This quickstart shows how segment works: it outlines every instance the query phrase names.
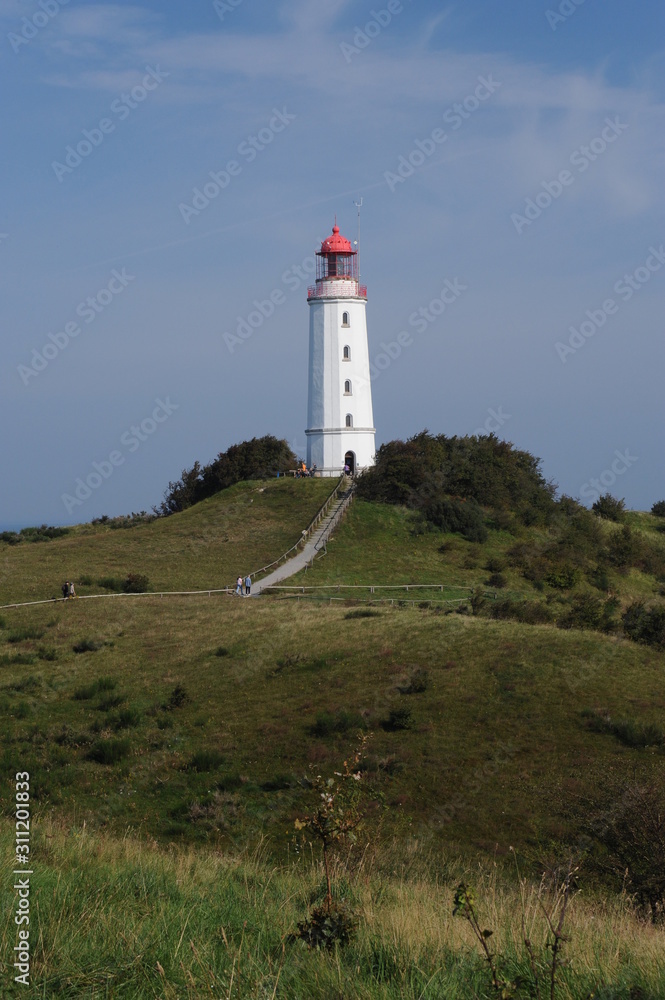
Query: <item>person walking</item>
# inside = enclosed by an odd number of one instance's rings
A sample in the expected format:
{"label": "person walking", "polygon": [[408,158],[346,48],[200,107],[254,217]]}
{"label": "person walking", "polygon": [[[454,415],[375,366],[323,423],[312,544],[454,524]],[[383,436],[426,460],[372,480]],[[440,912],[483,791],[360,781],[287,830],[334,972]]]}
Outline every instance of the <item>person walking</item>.
{"label": "person walking", "polygon": [[76,596],[74,584],[75,583],[71,582],[69,584],[69,591],[68,595],[70,599],[75,598]]}
{"label": "person walking", "polygon": [[241,576],[238,576],[236,583],[236,587],[235,594],[242,597],[243,580]]}
{"label": "person walking", "polygon": [[65,601],[69,596],[69,589],[70,585],[68,580],[64,582],[61,588],[62,596]]}
{"label": "person walking", "polygon": [[245,596],[250,596],[251,585],[252,583],[250,575],[247,575],[244,582],[245,586]]}

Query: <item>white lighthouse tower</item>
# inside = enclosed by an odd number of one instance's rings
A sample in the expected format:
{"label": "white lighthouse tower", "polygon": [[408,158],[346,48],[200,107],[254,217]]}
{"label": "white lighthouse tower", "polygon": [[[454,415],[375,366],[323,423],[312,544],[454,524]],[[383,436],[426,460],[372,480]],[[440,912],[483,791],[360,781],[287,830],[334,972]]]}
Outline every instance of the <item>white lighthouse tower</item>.
{"label": "white lighthouse tower", "polygon": [[359,285],[357,255],[348,239],[341,235],[336,224],[331,236],[324,240],[317,255],[316,284],[307,289],[310,311],[309,338],[309,391],[308,396],[307,463],[310,468],[315,464],[322,476],[338,476],[347,464],[353,473],[374,464],[375,448],[366,316],[367,288]]}

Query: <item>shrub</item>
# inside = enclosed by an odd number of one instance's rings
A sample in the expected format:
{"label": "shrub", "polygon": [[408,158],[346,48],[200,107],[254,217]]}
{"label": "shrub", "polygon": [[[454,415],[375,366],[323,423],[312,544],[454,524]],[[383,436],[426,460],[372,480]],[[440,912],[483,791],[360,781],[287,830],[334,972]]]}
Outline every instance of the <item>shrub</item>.
{"label": "shrub", "polygon": [[172,691],[167,702],[163,706],[164,710],[171,711],[183,707],[189,700],[189,696],[184,686],[178,683]]}
{"label": "shrub", "polygon": [[114,695],[109,695],[106,697],[101,699],[99,703],[97,704],[96,709],[100,711],[108,711],[119,706],[121,704],[126,700],[125,696],[121,694]]}
{"label": "shrub", "polygon": [[209,772],[218,769],[223,762],[223,757],[219,752],[212,750],[202,750],[195,753],[190,760],[185,766],[185,770],[200,772]]}
{"label": "shrub", "polygon": [[18,533],[13,531],[4,531],[0,533],[0,542],[4,542],[10,545],[15,545],[20,543],[21,539]]}
{"label": "shrub", "polygon": [[458,533],[471,542],[483,543],[487,540],[488,532],[484,522],[484,515],[482,510],[475,500],[437,498],[428,502],[422,511],[429,523],[446,532]]}
{"label": "shrub", "polygon": [[104,577],[97,580],[97,585],[102,588],[116,592],[122,592],[123,588],[123,581],[119,579],[111,577]]}
{"label": "shrub", "polygon": [[506,567],[506,560],[501,557],[494,556],[487,560],[485,567],[486,570],[491,573],[500,573],[504,571]]}
{"label": "shrub", "polygon": [[42,646],[37,649],[37,654],[40,660],[52,662],[57,659],[57,651],[52,647],[48,647]]}
{"label": "shrub", "polygon": [[325,710],[317,714],[315,722],[310,728],[312,735],[319,737],[325,737],[336,734],[343,734],[353,729],[360,730],[365,728],[364,718],[358,713],[339,709],[335,714]]}
{"label": "shrub", "polygon": [[127,708],[117,713],[109,715],[106,721],[106,725],[110,728],[116,731],[127,728],[131,728],[139,725],[141,717],[140,712],[135,709]]}
{"label": "shrub", "polygon": [[44,524],[39,527],[30,527],[20,530],[20,538],[32,542],[43,542],[53,540],[51,539],[62,537],[70,533],[70,529],[63,527],[52,527]]}
{"label": "shrub", "polygon": [[150,585],[148,577],[141,574],[130,573],[125,579],[122,584],[122,590],[126,593],[144,593],[148,592]]}
{"label": "shrub", "polygon": [[413,725],[411,710],[407,708],[396,708],[389,711],[388,718],[382,721],[381,725],[384,730],[390,732],[401,731],[411,729]]}
{"label": "shrub", "polygon": [[596,815],[589,828],[590,835],[604,848],[604,853],[595,860],[601,870],[612,878],[619,892],[627,889],[633,893],[639,905],[650,917],[653,923],[664,920],[665,912],[665,796],[662,788],[655,785],[631,784],[611,790],[606,810]]}
{"label": "shrub", "polygon": [[573,587],[577,578],[577,571],[572,566],[562,566],[556,570],[552,571],[545,576],[545,582],[550,586],[557,589],[569,589]]}
{"label": "shrub", "polygon": [[95,762],[106,765],[112,765],[124,758],[129,754],[131,745],[129,739],[123,738],[117,739],[103,739],[96,742],[88,751],[87,758]]}
{"label": "shrub", "polygon": [[313,908],[308,915],[307,919],[298,923],[298,929],[292,937],[305,941],[309,949],[320,949],[333,950],[337,945],[342,946],[348,944],[357,931],[359,919],[345,903],[333,901]]}
{"label": "shrub", "polygon": [[505,576],[500,572],[495,572],[490,575],[488,582],[488,586],[498,589],[501,589],[505,587],[507,583]]}
{"label": "shrub", "polygon": [[36,640],[42,638],[45,630],[33,627],[25,627],[23,628],[15,629],[10,632],[7,637],[7,642],[14,644],[24,641],[31,640]]}
{"label": "shrub", "polygon": [[181,511],[206,498],[243,480],[272,478],[278,472],[284,472],[295,467],[296,457],[286,441],[269,435],[258,439],[254,438],[231,447],[224,453],[220,453],[212,463],[202,467],[198,460],[190,470],[183,470],[180,480],[169,483],[160,507],[153,508],[156,514],[164,516]]}
{"label": "shrub", "polygon": [[557,623],[560,628],[599,629],[603,618],[603,603],[600,598],[589,594],[584,594],[576,597],[568,611],[561,617]]}
{"label": "shrub", "polygon": [[79,654],[87,652],[95,652],[103,647],[103,642],[99,640],[95,640],[90,638],[83,638],[73,645],[72,649],[75,653]]}
{"label": "shrub", "polygon": [[665,517],[665,499],[660,501],[656,502],[652,505],[651,512],[654,515],[658,517]]}
{"label": "shrub", "polygon": [[427,690],[429,683],[429,672],[426,668],[418,667],[411,674],[406,685],[398,686],[398,690],[403,694],[409,694],[422,693]]}
{"label": "shrub", "polygon": [[616,522],[620,522],[624,520],[626,508],[624,499],[615,499],[611,494],[607,493],[600,497],[592,506],[594,513],[601,518]]}
{"label": "shrub", "polygon": [[367,608],[360,608],[347,612],[344,616],[345,619],[358,619],[376,617],[380,615],[380,612]]}
{"label": "shrub", "polygon": [[84,687],[77,688],[72,696],[77,701],[87,701],[92,698],[101,691],[112,691],[116,686],[116,682],[110,677],[100,677],[99,680],[94,681]]}
{"label": "shrub", "polygon": [[629,525],[625,524],[619,531],[614,532],[608,542],[607,552],[610,563],[621,569],[626,568],[632,565],[639,559],[641,546],[639,540],[633,533]]}
{"label": "shrub", "polygon": [[665,646],[665,607],[655,607],[648,610],[642,601],[636,601],[622,614],[622,619],[624,630],[627,636],[634,641],[648,645]]}
{"label": "shrub", "polygon": [[92,577],[86,574],[80,577],[80,584],[83,586],[92,586],[93,582]]}
{"label": "shrub", "polygon": [[490,603],[488,610],[489,617],[496,619],[503,619],[516,620],[528,624],[545,624],[551,622],[553,618],[551,611],[545,604],[535,601],[517,601],[508,599]]}
{"label": "shrub", "polygon": [[230,651],[227,647],[219,646],[215,651],[214,655],[218,657],[225,657],[230,655]]}

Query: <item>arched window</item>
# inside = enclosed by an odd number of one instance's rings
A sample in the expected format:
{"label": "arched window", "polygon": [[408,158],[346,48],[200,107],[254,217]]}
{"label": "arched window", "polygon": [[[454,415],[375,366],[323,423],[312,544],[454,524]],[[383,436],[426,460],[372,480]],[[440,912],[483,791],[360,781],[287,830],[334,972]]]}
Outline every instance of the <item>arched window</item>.
{"label": "arched window", "polygon": [[346,427],[348,428],[352,428],[353,426],[353,418],[351,414],[347,414],[346,417]]}
{"label": "arched window", "polygon": [[347,395],[351,395],[352,393],[352,385],[350,380],[345,380],[344,385],[344,394]]}
{"label": "arched window", "polygon": [[342,322],[342,326],[344,327],[348,327],[350,326],[349,317],[349,313],[345,311],[344,313],[343,311]]}
{"label": "arched window", "polygon": [[351,353],[350,346],[346,345],[343,349],[343,360],[348,361],[351,359]]}

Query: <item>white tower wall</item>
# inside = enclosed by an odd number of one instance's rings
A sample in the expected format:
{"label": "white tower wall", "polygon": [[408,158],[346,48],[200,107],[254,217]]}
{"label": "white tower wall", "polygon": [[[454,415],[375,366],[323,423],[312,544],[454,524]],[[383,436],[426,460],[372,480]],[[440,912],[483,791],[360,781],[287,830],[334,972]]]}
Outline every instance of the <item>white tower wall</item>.
{"label": "white tower wall", "polygon": [[[316,463],[321,476],[338,476],[344,468],[346,452],[353,452],[355,469],[360,470],[374,464],[375,446],[366,316],[366,299],[358,295],[358,281],[333,279],[317,283],[315,294],[310,299],[308,428],[306,432],[308,442],[307,463],[310,468]],[[352,426],[347,426],[347,415],[351,418]],[[347,313],[348,323],[343,322]]]}

